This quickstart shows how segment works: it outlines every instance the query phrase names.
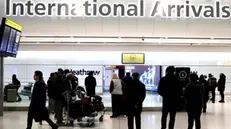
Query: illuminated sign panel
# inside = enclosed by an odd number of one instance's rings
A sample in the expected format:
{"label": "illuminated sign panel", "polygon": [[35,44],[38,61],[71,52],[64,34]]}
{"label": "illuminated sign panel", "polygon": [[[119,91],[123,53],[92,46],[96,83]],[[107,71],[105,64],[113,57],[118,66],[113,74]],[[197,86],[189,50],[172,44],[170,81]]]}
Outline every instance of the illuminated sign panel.
{"label": "illuminated sign panel", "polygon": [[122,64],[144,64],[145,62],[145,54],[143,53],[122,53]]}
{"label": "illuminated sign panel", "polygon": [[6,25],[10,27],[19,31],[22,31],[22,26],[12,21],[7,18],[6,17],[5,24]]}

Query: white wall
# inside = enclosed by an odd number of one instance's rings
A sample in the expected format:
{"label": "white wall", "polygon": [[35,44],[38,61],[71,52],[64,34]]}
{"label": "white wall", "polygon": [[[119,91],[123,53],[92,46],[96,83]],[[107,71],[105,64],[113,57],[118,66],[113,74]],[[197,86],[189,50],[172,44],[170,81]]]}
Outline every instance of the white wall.
{"label": "white wall", "polygon": [[[48,64],[50,63],[44,64],[38,63],[33,64],[29,64],[29,62],[24,62],[19,60],[16,62],[13,63],[15,64],[8,64],[6,60],[6,62],[4,66],[4,83],[6,84],[11,83],[12,75],[15,74],[16,74],[19,80],[21,81],[22,85],[26,85],[30,82],[34,82],[33,77],[34,71],[39,70],[43,72],[44,76],[44,80],[47,81],[51,72],[56,72],[58,68],[67,69],[77,71],[81,71],[79,70],[86,71],[85,74],[86,75],[77,75],[77,76],[79,80],[79,85],[85,87],[84,82],[85,79],[87,75],[87,71],[98,71],[96,72],[100,74],[94,74],[95,77],[97,81],[97,85],[96,92],[98,93],[102,93],[103,91],[102,87],[103,67],[101,66],[91,66],[81,65],[75,64],[77,65],[69,64]],[[39,60],[42,62],[45,60]]]}

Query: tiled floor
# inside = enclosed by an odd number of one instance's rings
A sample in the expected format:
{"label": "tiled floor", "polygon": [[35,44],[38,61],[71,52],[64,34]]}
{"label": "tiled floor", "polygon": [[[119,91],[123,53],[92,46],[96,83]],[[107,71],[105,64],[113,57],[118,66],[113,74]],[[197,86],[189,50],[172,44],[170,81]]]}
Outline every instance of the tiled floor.
{"label": "tiled floor", "polygon": [[[202,129],[231,129],[231,121],[230,123],[231,116],[231,112],[230,108],[231,106],[231,102],[229,99],[228,102],[224,104],[217,103],[215,104],[211,104],[211,102],[208,106],[208,113],[202,115]],[[1,118],[0,119],[0,123],[1,129],[25,129],[26,127],[26,123],[27,113],[25,112],[5,112],[3,117]],[[105,117],[105,121],[101,123],[97,122],[96,121],[94,129],[127,129],[127,124],[126,119],[127,118],[123,117],[116,119],[110,119],[109,117],[110,113],[107,113]],[[159,112],[143,112],[142,117],[142,129],[160,129],[160,121],[161,113]],[[186,113],[178,113],[176,119],[176,124],[175,129],[187,129],[187,117]],[[36,123],[34,123],[33,129],[50,129],[50,128],[44,121],[44,125],[41,126]],[[80,124],[75,123],[75,127],[60,127],[60,129],[83,129],[83,128],[78,125]],[[91,128],[85,127],[84,129],[89,129]]]}
{"label": "tiled floor", "polygon": [[[144,107],[161,107],[162,104],[161,103],[162,101],[160,100],[162,100],[160,96],[154,93],[152,93],[148,92],[146,98],[144,102]],[[5,101],[4,106],[11,107],[18,107],[16,106],[22,107],[29,106],[30,101],[29,101],[28,97],[24,96],[20,96],[23,98],[22,102],[14,103],[10,103],[6,102]],[[103,101],[106,107],[111,107],[111,95],[108,93],[104,93],[106,94],[102,95],[103,99]]]}

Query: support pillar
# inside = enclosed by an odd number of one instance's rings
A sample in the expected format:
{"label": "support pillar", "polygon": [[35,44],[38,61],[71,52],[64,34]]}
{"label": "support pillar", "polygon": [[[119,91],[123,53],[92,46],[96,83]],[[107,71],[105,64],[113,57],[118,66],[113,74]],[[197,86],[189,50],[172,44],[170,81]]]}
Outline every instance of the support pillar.
{"label": "support pillar", "polygon": [[3,108],[4,98],[4,58],[2,55],[0,58],[0,116],[3,116],[4,106]]}

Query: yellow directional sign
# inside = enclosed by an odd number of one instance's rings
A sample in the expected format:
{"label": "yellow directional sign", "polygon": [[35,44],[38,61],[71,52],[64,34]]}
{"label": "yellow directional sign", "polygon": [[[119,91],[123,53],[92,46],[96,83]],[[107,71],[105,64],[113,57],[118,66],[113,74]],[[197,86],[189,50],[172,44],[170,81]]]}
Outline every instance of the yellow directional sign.
{"label": "yellow directional sign", "polygon": [[122,53],[122,64],[144,64],[145,62],[145,54],[143,53]]}
{"label": "yellow directional sign", "polygon": [[22,31],[22,26],[16,23],[11,20],[10,20],[7,18],[6,17],[5,24],[6,25],[15,29],[19,31]]}

